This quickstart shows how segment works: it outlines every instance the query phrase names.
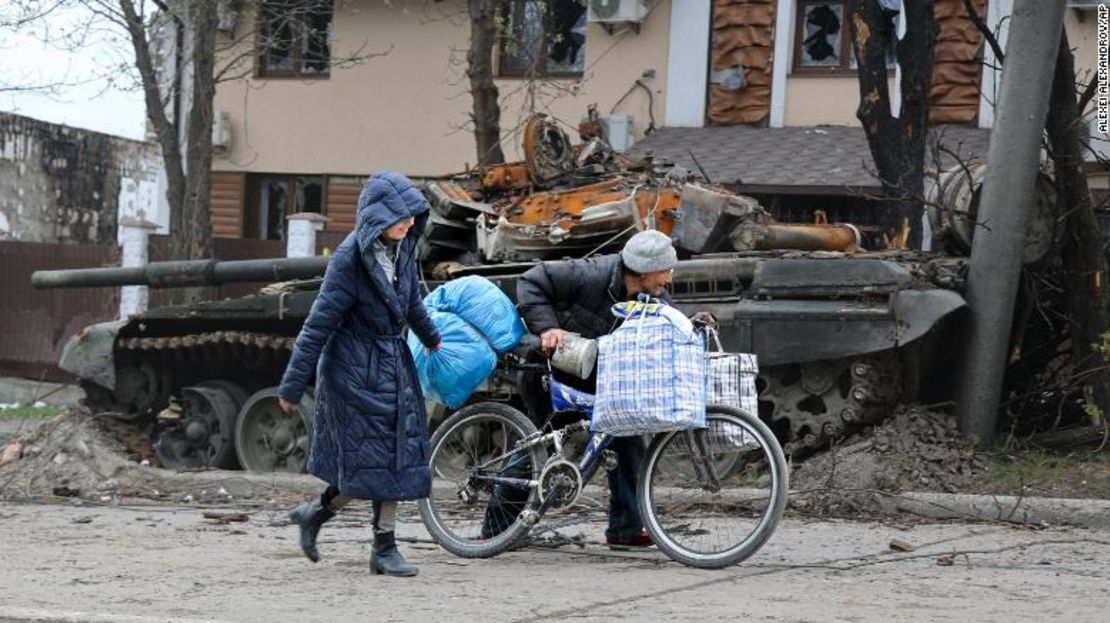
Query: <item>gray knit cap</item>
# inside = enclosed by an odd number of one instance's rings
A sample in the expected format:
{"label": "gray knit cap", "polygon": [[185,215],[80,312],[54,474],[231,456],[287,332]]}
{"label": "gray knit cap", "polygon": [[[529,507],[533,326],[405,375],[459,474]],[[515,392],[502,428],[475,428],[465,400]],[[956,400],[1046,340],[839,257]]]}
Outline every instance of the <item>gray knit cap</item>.
{"label": "gray knit cap", "polygon": [[638,233],[628,240],[620,254],[624,266],[631,271],[642,274],[668,270],[673,268],[677,263],[677,255],[670,238],[666,235],[656,230],[648,230]]}

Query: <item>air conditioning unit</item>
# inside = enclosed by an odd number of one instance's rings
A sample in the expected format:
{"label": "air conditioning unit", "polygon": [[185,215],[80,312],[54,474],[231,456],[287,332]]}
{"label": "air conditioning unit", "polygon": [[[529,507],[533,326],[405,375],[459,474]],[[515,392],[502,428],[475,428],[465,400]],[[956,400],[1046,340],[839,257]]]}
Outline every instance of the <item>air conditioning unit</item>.
{"label": "air conditioning unit", "polygon": [[644,0],[588,0],[588,21],[603,23],[617,23],[624,22],[639,23],[644,19],[649,11],[647,4]]}
{"label": "air conditioning unit", "polygon": [[214,152],[223,154],[230,150],[231,142],[231,126],[230,117],[228,113],[224,111],[216,111],[213,117],[212,134],[212,144]]}
{"label": "air conditioning unit", "polygon": [[619,153],[624,153],[633,145],[632,125],[633,121],[631,116],[622,114],[599,115],[599,122],[602,127],[602,131],[612,149]]}

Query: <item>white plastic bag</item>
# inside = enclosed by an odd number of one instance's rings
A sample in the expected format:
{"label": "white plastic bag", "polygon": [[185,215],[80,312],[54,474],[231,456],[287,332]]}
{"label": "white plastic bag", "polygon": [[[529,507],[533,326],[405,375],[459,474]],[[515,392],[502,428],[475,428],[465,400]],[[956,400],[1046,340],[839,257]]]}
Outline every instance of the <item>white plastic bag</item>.
{"label": "white plastic bag", "polygon": [[708,404],[716,404],[740,409],[758,418],[758,395],[755,381],[758,374],[758,363],[756,354],[724,352],[716,329],[707,329],[708,344],[716,350],[706,352]]}
{"label": "white plastic bag", "polygon": [[647,434],[705,426],[706,380],[704,339],[694,330],[690,321],[677,310],[660,303],[627,302],[614,305],[612,313],[626,320],[615,332],[598,339],[597,395],[591,425],[592,430],[619,436]]}

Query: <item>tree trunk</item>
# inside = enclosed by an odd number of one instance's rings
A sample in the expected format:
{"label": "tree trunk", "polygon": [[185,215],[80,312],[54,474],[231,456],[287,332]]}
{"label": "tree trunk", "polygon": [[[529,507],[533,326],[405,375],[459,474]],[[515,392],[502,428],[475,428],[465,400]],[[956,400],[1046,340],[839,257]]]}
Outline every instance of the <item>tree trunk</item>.
{"label": "tree trunk", "polygon": [[1061,35],[1046,127],[1053,155],[1057,203],[1066,213],[1062,246],[1062,260],[1072,353],[1077,373],[1084,374],[1084,393],[1087,400],[1094,402],[1104,416],[1110,414],[1110,375],[1105,371],[1093,371],[1105,365],[1098,347],[1107,329],[1107,312],[1110,302],[1105,285],[1107,262],[1102,248],[1101,229],[1094,213],[1086,176],[1082,170],[1083,154],[1081,141],[1082,123],[1076,95],[1074,61],[1065,32]]}
{"label": "tree trunk", "polygon": [[886,58],[888,47],[894,36],[891,15],[875,0],[858,0],[851,12],[850,32],[859,67],[860,104],[856,114],[863,126],[884,194],[889,198],[879,219],[888,248],[921,248],[925,149],[928,126],[928,98],[933,71],[935,40],[938,32],[933,0],[905,0],[903,7],[906,12],[907,31],[897,45],[896,54],[901,70],[901,112],[896,118],[891,111]]}
{"label": "tree trunk", "polygon": [[192,100],[188,115],[186,183],[182,220],[184,226],[175,248],[175,255],[180,259],[198,259],[211,257],[211,230],[210,207],[213,111],[215,89],[214,66],[217,13],[216,0],[194,0],[189,3],[192,43]]}
{"label": "tree trunk", "polygon": [[493,80],[493,48],[496,38],[496,0],[467,0],[471,29],[470,45],[467,56],[467,75],[469,79],[473,105],[471,116],[476,143],[478,165],[501,164],[505,159],[500,143],[500,115],[499,92]]}
{"label": "tree trunk", "polygon": [[126,20],[125,24],[135,53],[136,65],[140,75],[147,117],[153,128],[162,153],[163,163],[167,179],[166,197],[170,212],[170,223],[171,237],[184,229],[182,218],[186,186],[185,168],[178,139],[177,127],[166,115],[159,81],[151,54],[145,23],[136,10],[133,0],[119,0],[119,6]]}

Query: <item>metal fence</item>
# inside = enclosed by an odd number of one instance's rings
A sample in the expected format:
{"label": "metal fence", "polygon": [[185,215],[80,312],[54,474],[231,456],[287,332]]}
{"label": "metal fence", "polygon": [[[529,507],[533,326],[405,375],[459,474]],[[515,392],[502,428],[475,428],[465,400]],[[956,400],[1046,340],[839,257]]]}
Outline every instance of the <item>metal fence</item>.
{"label": "metal fence", "polygon": [[[85,326],[115,319],[119,308],[119,288],[99,288],[63,290],[36,290],[31,285],[30,276],[36,270],[117,266],[119,262],[119,247],[112,245],[33,243],[0,240],[0,375],[65,382],[73,379],[56,365],[66,341]],[[251,239],[213,238],[213,258],[226,260],[284,257],[285,242]],[[216,299],[244,296],[256,292],[262,283],[239,283],[204,289],[205,298]],[[166,236],[152,236],[149,251],[150,261],[169,260],[169,242]],[[173,292],[168,290],[150,290],[150,307],[164,306],[172,302]],[[342,236],[329,236],[319,238],[318,249],[334,248]]]}

